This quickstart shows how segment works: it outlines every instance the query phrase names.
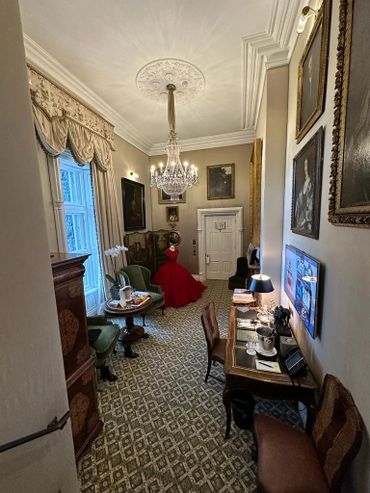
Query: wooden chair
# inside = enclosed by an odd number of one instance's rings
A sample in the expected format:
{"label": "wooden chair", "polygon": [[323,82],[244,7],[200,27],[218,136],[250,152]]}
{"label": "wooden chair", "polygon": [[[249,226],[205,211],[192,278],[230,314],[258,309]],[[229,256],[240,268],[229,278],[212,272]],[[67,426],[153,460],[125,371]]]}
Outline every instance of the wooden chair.
{"label": "wooden chair", "polygon": [[210,374],[211,365],[217,362],[224,364],[225,358],[226,339],[220,337],[219,328],[216,316],[214,303],[210,302],[203,310],[201,316],[202,325],[203,327],[207,344],[208,361],[207,374],[206,372],[205,382],[207,382],[209,375],[220,381],[222,380]]}
{"label": "wooden chair", "polygon": [[316,417],[311,436],[271,417],[259,415],[255,417],[254,432],[257,446],[258,468],[258,492],[263,493],[340,493],[343,474],[360,449],[362,438],[362,421],[351,395],[336,377],[328,374],[325,378],[320,406]]}

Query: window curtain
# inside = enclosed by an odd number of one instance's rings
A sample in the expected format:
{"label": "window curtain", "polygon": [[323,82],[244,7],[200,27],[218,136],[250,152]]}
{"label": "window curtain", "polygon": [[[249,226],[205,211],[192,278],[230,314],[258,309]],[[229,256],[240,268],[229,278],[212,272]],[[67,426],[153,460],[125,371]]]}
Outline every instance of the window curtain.
{"label": "window curtain", "polygon": [[[113,139],[113,133],[114,127],[108,122],[63,89],[58,86],[38,71],[32,67],[28,65],[28,73],[36,134],[43,148],[49,155],[56,157],[62,153],[68,148],[77,162],[81,165],[91,162],[100,247],[101,260],[103,272],[115,276],[111,265],[103,251],[123,242],[123,233],[121,223],[119,219],[118,204],[112,163]],[[127,262],[123,254],[117,260],[117,267],[121,268]],[[105,282],[105,293],[108,298],[109,285]]]}
{"label": "window curtain", "polygon": [[255,247],[260,246],[260,234],[261,212],[261,183],[262,161],[262,139],[255,139],[253,146],[251,159],[250,192],[251,201],[250,208],[250,243]]}

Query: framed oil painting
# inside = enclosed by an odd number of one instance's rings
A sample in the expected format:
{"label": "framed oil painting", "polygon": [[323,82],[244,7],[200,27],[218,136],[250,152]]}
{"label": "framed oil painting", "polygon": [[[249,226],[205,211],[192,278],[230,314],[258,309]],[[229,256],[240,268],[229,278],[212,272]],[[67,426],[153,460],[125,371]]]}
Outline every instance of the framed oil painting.
{"label": "framed oil painting", "polygon": [[297,143],[301,140],[318,119],[324,110],[327,73],[327,68],[329,41],[330,22],[331,10],[331,0],[324,0],[318,13],[313,27],[307,42],[298,67],[298,89],[297,106],[296,137]]}
{"label": "framed oil painting", "polygon": [[179,222],[179,207],[177,206],[170,206],[166,207],[166,218],[167,222],[175,223]]}
{"label": "framed oil painting", "polygon": [[207,200],[226,199],[230,199],[235,197],[235,164],[234,163],[230,164],[226,164],[216,165],[207,166]]}
{"label": "framed oil painting", "polygon": [[329,221],[336,225],[341,225],[361,227],[370,227],[370,96],[369,74],[370,68],[369,48],[370,44],[369,15],[369,0],[341,0],[340,5],[339,34],[338,39],[336,84],[332,149],[331,177],[329,197]]}
{"label": "framed oil painting", "polygon": [[145,186],[142,184],[122,177],[121,181],[124,227],[124,231],[133,231],[145,229],[146,225],[145,216]]}
{"label": "framed oil painting", "polygon": [[324,129],[321,127],[316,133],[299,152],[295,157],[293,161],[293,186],[292,197],[291,220],[291,230],[295,233],[317,239],[319,239],[320,212],[323,151]]}
{"label": "framed oil painting", "polygon": [[175,200],[171,200],[171,197],[168,195],[162,190],[158,190],[158,203],[161,204],[167,204],[182,203],[186,203],[186,192],[183,192],[185,193],[179,195],[179,199]]}

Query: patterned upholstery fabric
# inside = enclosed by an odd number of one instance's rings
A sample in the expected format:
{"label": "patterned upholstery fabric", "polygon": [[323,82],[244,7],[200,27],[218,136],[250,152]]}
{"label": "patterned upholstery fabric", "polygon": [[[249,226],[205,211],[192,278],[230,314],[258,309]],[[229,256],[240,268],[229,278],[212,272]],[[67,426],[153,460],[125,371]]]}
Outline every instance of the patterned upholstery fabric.
{"label": "patterned upholstery fabric", "polygon": [[334,489],[340,480],[343,467],[352,460],[360,448],[362,433],[362,428],[361,419],[352,397],[348,390],[343,386],[337,378],[332,375],[326,375],[324,385],[322,402],[315,423],[312,434],[320,461],[328,482]]}
{"label": "patterned upholstery fabric", "polygon": [[312,432],[312,436],[293,429],[277,420],[270,417],[256,416],[254,430],[258,452],[258,493],[327,493],[339,493],[341,489],[341,482],[344,471],[356,455],[360,448],[362,435],[362,421],[350,393],[344,387],[337,378],[331,375],[326,375],[323,388],[322,399]]}

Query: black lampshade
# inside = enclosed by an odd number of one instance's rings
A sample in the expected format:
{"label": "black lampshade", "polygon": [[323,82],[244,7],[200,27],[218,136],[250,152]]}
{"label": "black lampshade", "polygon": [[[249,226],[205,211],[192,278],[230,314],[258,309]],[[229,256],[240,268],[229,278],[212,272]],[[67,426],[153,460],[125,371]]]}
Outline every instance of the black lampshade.
{"label": "black lampshade", "polygon": [[257,293],[268,293],[273,291],[274,289],[273,285],[269,276],[261,274],[256,274],[251,277],[251,280],[248,287],[249,291]]}

